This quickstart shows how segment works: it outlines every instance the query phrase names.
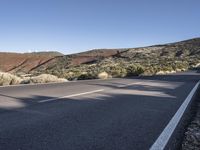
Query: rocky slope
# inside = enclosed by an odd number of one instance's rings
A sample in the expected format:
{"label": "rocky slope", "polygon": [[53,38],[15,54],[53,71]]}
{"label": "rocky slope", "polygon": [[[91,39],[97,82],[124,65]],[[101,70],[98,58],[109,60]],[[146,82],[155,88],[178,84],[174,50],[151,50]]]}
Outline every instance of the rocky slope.
{"label": "rocky slope", "polygon": [[106,71],[106,72],[113,71],[120,73],[123,72],[125,75],[127,72],[127,67],[131,65],[139,66],[143,68],[144,72],[153,74],[160,71],[165,71],[182,70],[187,69],[193,67],[197,67],[200,63],[200,38],[197,38],[189,40],[173,43],[161,45],[157,45],[146,47],[137,48],[117,49],[97,49],[81,53],[70,55],[58,55],[47,53],[22,54],[8,53],[0,53],[0,70],[8,72],[17,73],[31,73],[35,74],[46,73],[54,74],[63,77],[67,77],[69,72],[70,73],[78,72],[78,76],[79,74],[87,72],[94,73]]}
{"label": "rocky slope", "polygon": [[33,72],[44,72],[68,78],[72,74],[73,78],[81,76],[81,74],[88,74],[88,76],[83,78],[92,78],[100,72],[107,72],[113,76],[118,77],[122,77],[128,74],[133,74],[138,75],[139,73],[148,74],[154,74],[164,72],[169,72],[185,70],[189,68],[194,68],[200,66],[200,38],[197,38],[188,40],[174,43],[161,45],[157,45],[146,47],[135,48],[123,49],[119,49],[95,50],[84,53],[77,54],[73,55],[62,56],[55,59],[47,63],[42,66],[36,68]]}
{"label": "rocky slope", "polygon": [[70,66],[74,66],[86,63],[90,63],[107,57],[113,56],[117,54],[121,51],[123,50],[119,49],[110,49],[108,50],[94,50],[76,54],[68,55],[64,55],[60,53],[56,52],[48,52],[30,53],[26,53],[22,54],[18,53],[12,53],[0,52],[0,70],[5,72],[18,73],[29,73],[35,71],[37,72],[38,70],[43,71],[50,69],[50,68],[55,69],[61,69],[66,68]]}

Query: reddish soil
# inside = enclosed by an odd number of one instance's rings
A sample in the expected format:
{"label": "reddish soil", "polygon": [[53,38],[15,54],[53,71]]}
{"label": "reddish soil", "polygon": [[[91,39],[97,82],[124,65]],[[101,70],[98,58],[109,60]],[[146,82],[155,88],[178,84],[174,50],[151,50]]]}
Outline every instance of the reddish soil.
{"label": "reddish soil", "polygon": [[35,54],[27,54],[9,53],[0,53],[0,70],[7,72],[15,72],[21,70],[19,71],[27,72],[33,68],[47,61],[55,56],[46,55],[42,54],[43,55]]}
{"label": "reddish soil", "polygon": [[[121,50],[116,49],[112,49],[106,50],[107,49],[103,50],[94,50],[76,54],[63,56],[58,56],[52,55],[49,53],[27,53],[23,54],[17,53],[8,53],[0,52],[0,70],[6,72],[13,72],[11,73],[22,72],[27,73],[36,69],[39,67],[47,68],[48,66],[58,62],[59,61],[69,61],[69,64],[72,65],[79,65],[84,63],[88,63],[100,59],[108,57],[117,55]],[[67,60],[63,58],[67,56]]]}

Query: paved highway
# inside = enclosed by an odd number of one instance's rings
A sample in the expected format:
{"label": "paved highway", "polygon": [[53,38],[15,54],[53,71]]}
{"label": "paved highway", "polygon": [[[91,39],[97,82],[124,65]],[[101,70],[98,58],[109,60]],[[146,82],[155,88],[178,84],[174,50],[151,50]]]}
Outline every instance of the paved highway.
{"label": "paved highway", "polygon": [[193,72],[182,73],[164,76],[145,77],[141,77],[122,79],[98,80],[74,82],[52,84],[36,85],[15,86],[11,87],[0,87],[0,149],[3,150],[82,150],[142,150],[148,149],[152,146],[184,101],[190,92],[200,79],[200,74]]}

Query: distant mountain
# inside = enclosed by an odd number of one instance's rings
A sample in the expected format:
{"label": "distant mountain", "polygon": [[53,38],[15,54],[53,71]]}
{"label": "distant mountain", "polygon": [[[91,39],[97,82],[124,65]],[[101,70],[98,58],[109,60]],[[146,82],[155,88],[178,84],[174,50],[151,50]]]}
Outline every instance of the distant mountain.
{"label": "distant mountain", "polygon": [[83,72],[90,72],[95,73],[103,71],[109,72],[114,71],[119,73],[125,71],[122,69],[127,69],[128,66],[132,65],[141,66],[144,70],[144,72],[149,72],[153,74],[162,70],[184,70],[189,68],[196,67],[200,64],[200,38],[195,38],[189,40],[173,43],[136,48],[116,49],[97,49],[76,54],[68,55],[63,55],[59,53],[55,52],[46,52],[26,54],[6,53],[0,53],[0,70],[8,72],[19,73],[23,72],[26,73],[49,73],[64,77],[68,77],[68,74],[71,73],[78,72],[78,76]]}

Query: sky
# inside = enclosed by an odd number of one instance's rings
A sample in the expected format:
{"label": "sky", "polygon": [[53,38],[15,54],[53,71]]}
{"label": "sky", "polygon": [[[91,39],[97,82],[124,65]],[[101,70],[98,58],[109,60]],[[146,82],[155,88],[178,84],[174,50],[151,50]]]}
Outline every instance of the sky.
{"label": "sky", "polygon": [[49,51],[57,51],[68,54],[99,48],[127,48],[138,47],[173,42],[198,37],[200,37],[200,0],[0,0],[0,51],[15,52]]}

